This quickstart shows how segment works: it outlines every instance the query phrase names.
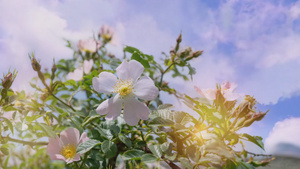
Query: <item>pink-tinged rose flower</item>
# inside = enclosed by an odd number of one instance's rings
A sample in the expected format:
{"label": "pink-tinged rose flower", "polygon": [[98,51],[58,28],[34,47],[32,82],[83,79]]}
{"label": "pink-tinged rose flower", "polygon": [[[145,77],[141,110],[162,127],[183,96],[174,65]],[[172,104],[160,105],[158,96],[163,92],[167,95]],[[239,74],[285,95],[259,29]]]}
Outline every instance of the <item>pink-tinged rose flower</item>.
{"label": "pink-tinged rose flower", "polygon": [[235,100],[241,96],[240,94],[234,93],[235,89],[237,88],[237,84],[233,83],[226,81],[228,82],[223,82],[221,85],[221,90],[224,97],[227,101],[231,101]]}
{"label": "pink-tinged rose flower", "polygon": [[83,52],[87,52],[94,53],[98,50],[101,45],[100,42],[98,42],[92,39],[88,39],[86,40],[79,40],[78,44],[77,45],[78,49]]}
{"label": "pink-tinged rose flower", "polygon": [[[235,83],[226,82],[223,82],[221,85],[221,92],[226,100],[228,101],[232,101],[235,100],[240,97],[240,94],[233,93],[237,86]],[[195,86],[195,90],[202,96],[208,99],[209,100],[215,100],[216,98],[217,89],[202,89]]]}
{"label": "pink-tinged rose flower", "polygon": [[113,38],[114,32],[113,28],[107,25],[103,25],[100,29],[99,34],[99,36],[101,36],[105,42],[110,42]]}
{"label": "pink-tinged rose flower", "polygon": [[195,86],[194,85],[195,90],[202,96],[208,99],[209,100],[215,100],[216,98],[216,94],[217,90],[215,89],[202,89]]}
{"label": "pink-tinged rose flower", "polygon": [[89,74],[92,68],[94,63],[93,60],[88,60],[90,61],[84,60],[83,65],[84,66],[79,67],[72,72],[69,72],[67,76],[67,79],[71,79],[77,81],[79,81],[83,79],[83,74]]}
{"label": "pink-tinged rose flower", "polygon": [[75,128],[68,128],[68,129],[61,132],[60,136],[59,138],[56,134],[56,138],[49,138],[49,143],[47,147],[47,151],[52,161],[53,160],[62,160],[66,162],[67,164],[75,161],[79,161],[80,159],[80,155],[82,154],[76,154],[76,152],[78,145],[89,140],[86,133],[84,132],[80,137],[80,135],[79,131]]}
{"label": "pink-tinged rose flower", "polygon": [[147,106],[143,103],[137,100],[135,97],[146,101],[155,99],[159,92],[152,79],[146,76],[139,78],[143,72],[144,68],[141,63],[134,60],[128,61],[124,61],[117,67],[116,72],[119,78],[118,80],[114,74],[107,72],[100,72],[99,78],[93,77],[93,88],[98,92],[109,94],[115,93],[116,95],[109,99],[101,103],[96,110],[98,114],[103,115],[107,114],[105,119],[111,120],[117,118],[121,113],[121,109],[123,108],[123,113],[124,119],[126,123],[132,126],[136,125],[140,119],[147,120],[149,117],[150,112]]}

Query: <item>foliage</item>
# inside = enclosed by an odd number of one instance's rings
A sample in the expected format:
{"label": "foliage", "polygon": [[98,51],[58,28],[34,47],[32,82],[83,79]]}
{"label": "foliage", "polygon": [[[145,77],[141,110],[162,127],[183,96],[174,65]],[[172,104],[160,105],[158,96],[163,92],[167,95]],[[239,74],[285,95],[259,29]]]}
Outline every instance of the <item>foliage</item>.
{"label": "foliage", "polygon": [[[160,93],[166,92],[177,97],[193,111],[200,115],[198,119],[186,112],[173,110],[172,104],[163,104],[162,98],[158,97],[154,100],[145,102],[151,112],[149,120],[140,120],[137,126],[126,125],[122,115],[111,121],[105,120],[105,115],[100,115],[95,111],[99,104],[112,96],[96,92],[93,86],[92,79],[104,71],[114,73],[117,66],[121,63],[121,59],[108,52],[106,46],[112,38],[100,35],[95,40],[102,44],[95,52],[75,49],[68,41],[68,47],[75,51],[72,59],[63,59],[53,64],[51,71],[42,71],[42,66],[32,52],[30,56],[33,70],[39,75],[30,83],[35,92],[31,93],[23,91],[14,91],[10,88],[17,74],[16,72],[6,74],[2,81],[0,107],[1,105],[0,122],[0,167],[5,168],[113,168],[118,166],[122,168],[151,168],[151,163],[158,167],[162,161],[172,168],[184,167],[189,169],[202,167],[213,168],[254,168],[258,166],[264,166],[272,160],[267,155],[261,162],[253,159],[254,154],[246,150],[244,146],[244,141],[249,141],[264,149],[261,137],[238,132],[242,128],[250,126],[254,122],[262,119],[266,113],[256,112],[255,108],[256,100],[248,95],[242,102],[226,101],[218,85],[215,101],[209,101],[204,98],[192,98],[187,95],[179,93],[173,88],[164,79],[165,75],[169,74],[173,77],[190,80],[195,73],[195,69],[189,63],[202,54],[202,51],[194,51],[190,48],[180,49],[181,35],[177,38],[175,48],[166,54],[162,65],[153,57],[129,45],[124,48],[124,60],[135,60],[141,63],[145,69],[144,74],[152,78]],[[48,137],[54,137],[64,130],[71,127],[78,129],[81,133],[86,132],[90,140],[78,145],[77,152],[81,154],[81,160],[68,164],[61,161],[51,161],[46,151],[46,147],[48,143]],[[88,74],[84,73],[82,79],[77,81],[67,78],[69,73],[75,70],[86,60],[94,60],[91,70]],[[234,149],[238,145],[242,146],[241,151]],[[15,148],[20,144],[23,148]]]}

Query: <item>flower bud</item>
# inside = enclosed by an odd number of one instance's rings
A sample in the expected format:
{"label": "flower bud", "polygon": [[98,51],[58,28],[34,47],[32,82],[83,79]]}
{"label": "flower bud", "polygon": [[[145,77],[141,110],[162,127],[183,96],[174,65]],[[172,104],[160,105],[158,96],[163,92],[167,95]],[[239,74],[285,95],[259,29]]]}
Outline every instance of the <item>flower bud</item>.
{"label": "flower bud", "polygon": [[261,112],[257,113],[256,112],[253,116],[253,118],[256,120],[254,121],[259,121],[263,119],[267,113],[268,111],[264,113]]}
{"label": "flower bud", "polygon": [[14,79],[12,79],[13,77],[12,73],[8,73],[4,78],[2,81],[2,86],[4,87],[2,88],[9,89],[12,84]]}
{"label": "flower bud", "polygon": [[39,62],[41,61],[37,61],[34,56],[31,58],[31,64],[34,71],[40,71],[41,70],[41,66]]}
{"label": "flower bud", "polygon": [[102,38],[104,42],[105,43],[110,42],[112,40],[114,32],[113,28],[109,27],[111,26],[103,25],[100,29],[99,34],[98,32],[98,37],[102,37]]}
{"label": "flower bud", "polygon": [[54,73],[57,69],[55,62],[54,62],[52,66],[51,71]]}
{"label": "flower bud", "polygon": [[194,58],[196,58],[200,56],[203,52],[204,51],[197,51],[192,54],[188,56],[187,56],[185,60],[188,61]]}
{"label": "flower bud", "polygon": [[178,37],[176,41],[177,43],[181,43],[182,41],[182,34],[180,32],[180,35]]}
{"label": "flower bud", "polygon": [[253,111],[253,108],[256,103],[256,100],[252,97],[248,95],[246,95],[245,98],[236,109],[234,112],[234,116],[238,116],[240,118],[248,114],[252,111]]}

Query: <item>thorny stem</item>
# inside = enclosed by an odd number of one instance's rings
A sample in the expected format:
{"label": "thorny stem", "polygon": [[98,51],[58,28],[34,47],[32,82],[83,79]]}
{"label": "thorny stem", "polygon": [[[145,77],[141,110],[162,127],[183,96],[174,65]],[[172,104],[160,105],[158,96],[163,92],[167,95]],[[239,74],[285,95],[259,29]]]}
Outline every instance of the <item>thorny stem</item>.
{"label": "thorny stem", "polygon": [[[261,156],[270,157],[273,155],[267,154],[259,154],[253,153],[245,150],[243,150],[249,154],[253,155],[254,156]],[[240,151],[236,151],[236,153],[243,153]]]}
{"label": "thorny stem", "polygon": [[69,105],[54,95],[50,88],[46,83],[44,79],[39,76],[42,76],[42,73],[39,69],[38,73],[39,77],[43,84],[47,89],[50,94],[56,99],[66,106],[70,108],[75,112],[76,110],[70,105]]}
{"label": "thorny stem", "polygon": [[162,88],[163,77],[166,72],[175,64],[173,63],[169,65],[165,70],[161,72],[161,76],[160,80],[159,87]]}
{"label": "thorny stem", "polygon": [[37,142],[27,141],[15,139],[8,136],[4,137],[1,138],[6,139],[9,141],[10,141],[23,144],[24,145],[34,146],[37,145],[48,145],[48,142]]}
{"label": "thorny stem", "polygon": [[66,106],[73,110],[75,113],[76,110],[70,105],[69,105],[56,96],[51,92],[49,93],[56,99]]}

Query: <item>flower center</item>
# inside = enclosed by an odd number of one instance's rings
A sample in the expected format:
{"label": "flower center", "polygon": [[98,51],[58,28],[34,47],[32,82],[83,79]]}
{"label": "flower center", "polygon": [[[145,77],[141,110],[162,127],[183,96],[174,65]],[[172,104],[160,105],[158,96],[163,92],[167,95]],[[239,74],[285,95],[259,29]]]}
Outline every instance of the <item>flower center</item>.
{"label": "flower center", "polygon": [[114,93],[118,93],[122,96],[127,96],[128,94],[132,93],[133,87],[133,82],[132,80],[128,80],[122,81],[124,80],[119,80],[115,86],[114,87],[115,91],[114,89]]}
{"label": "flower center", "polygon": [[73,159],[75,157],[76,153],[76,148],[77,148],[75,144],[68,144],[64,146],[63,147],[60,153],[67,159]]}

